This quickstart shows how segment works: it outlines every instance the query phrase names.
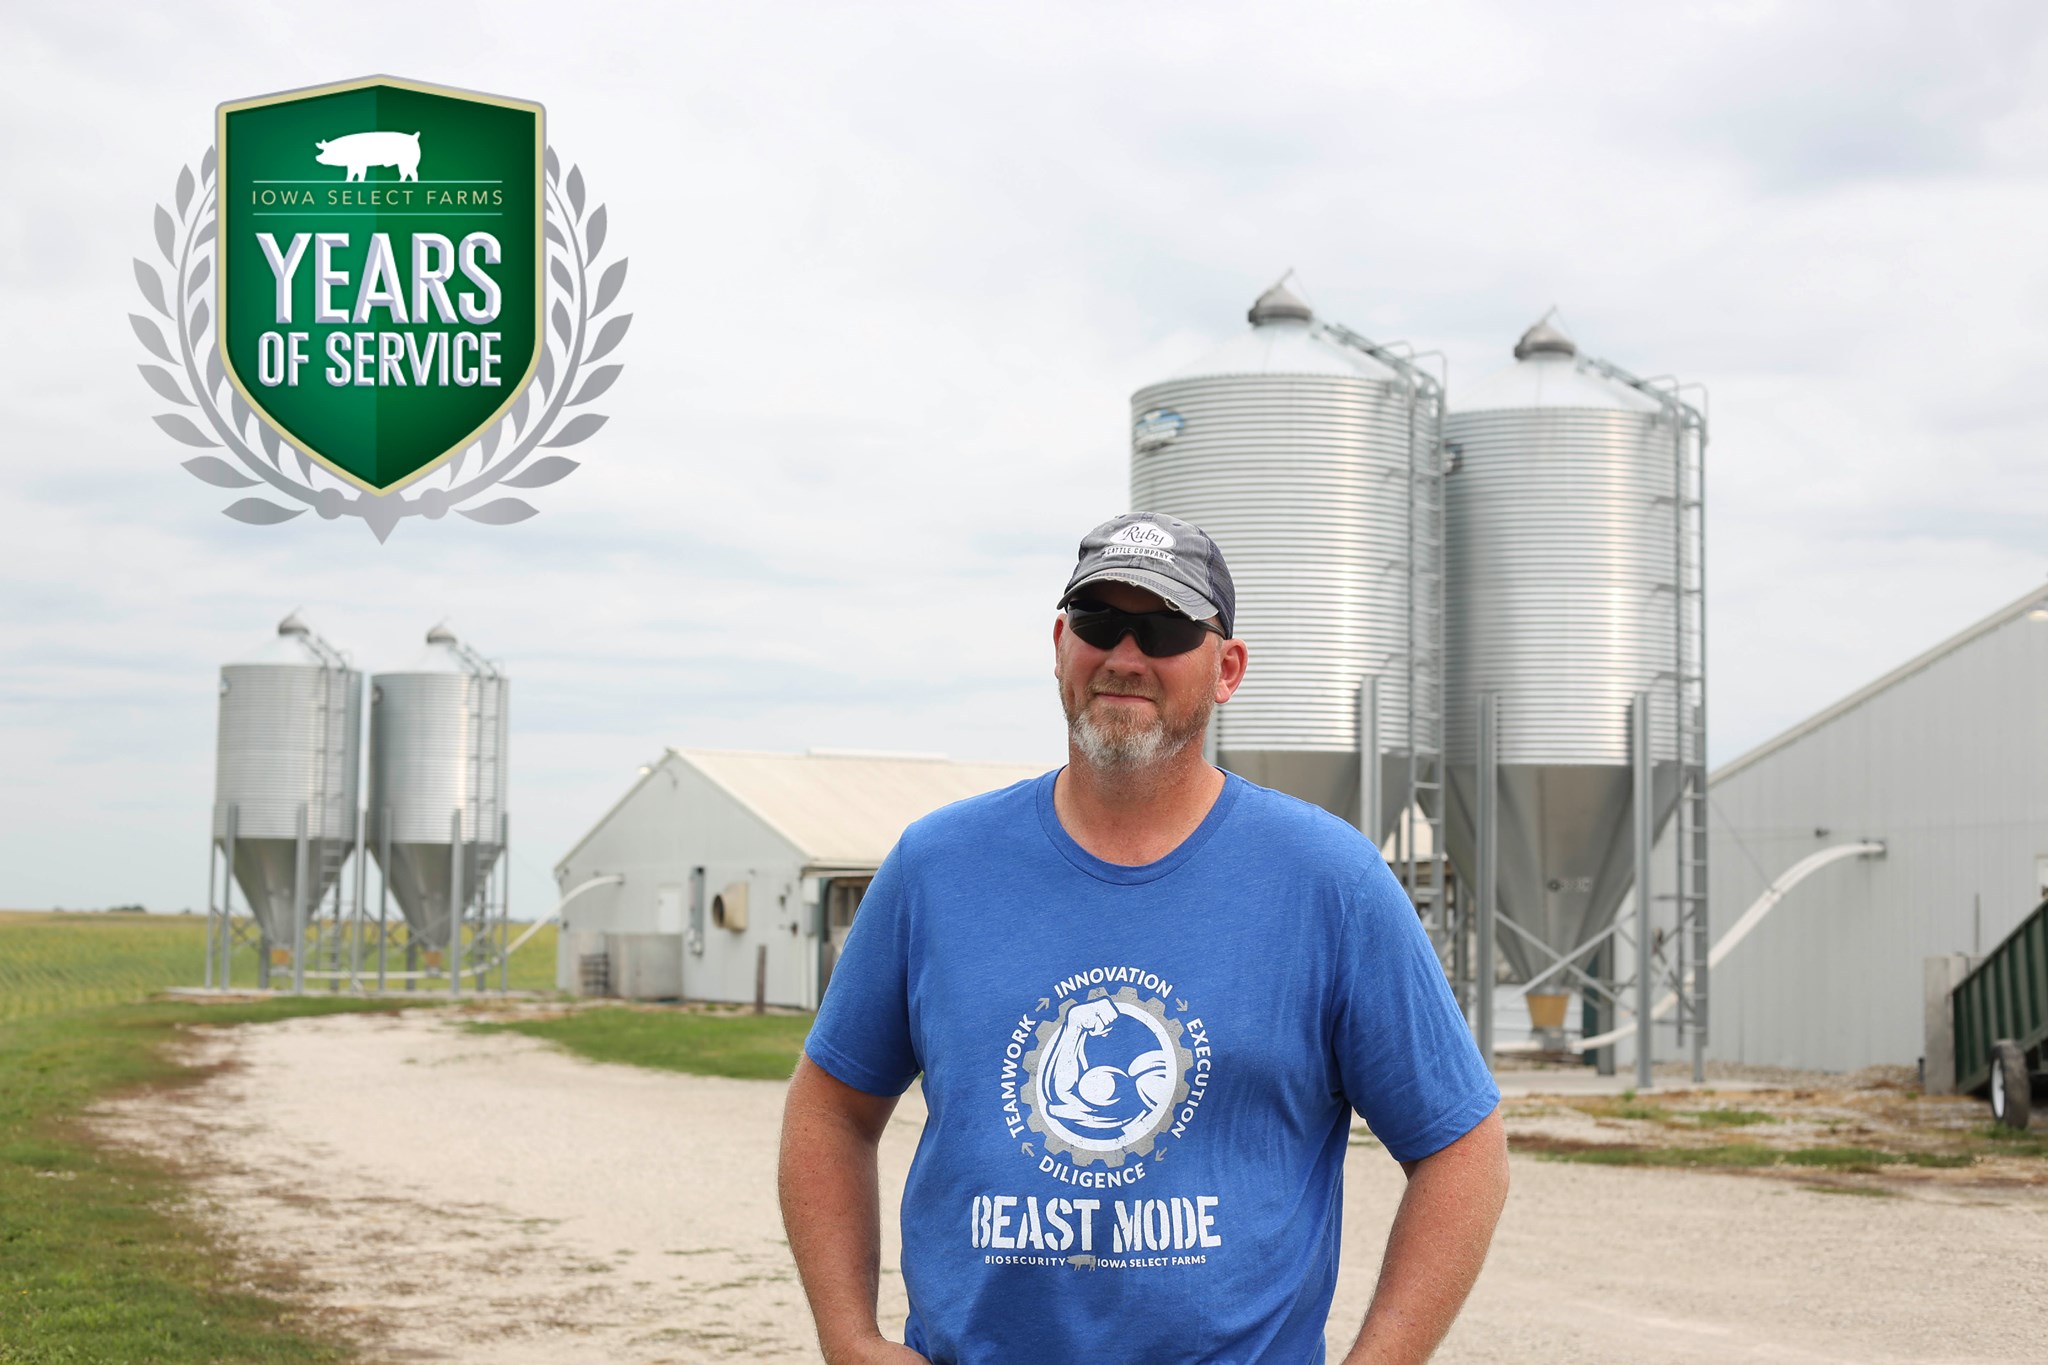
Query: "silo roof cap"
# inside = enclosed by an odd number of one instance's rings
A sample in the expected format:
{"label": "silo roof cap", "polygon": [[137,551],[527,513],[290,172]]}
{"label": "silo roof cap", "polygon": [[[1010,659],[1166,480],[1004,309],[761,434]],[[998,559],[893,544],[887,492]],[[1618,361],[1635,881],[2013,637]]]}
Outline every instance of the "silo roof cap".
{"label": "silo roof cap", "polygon": [[1280,321],[1312,322],[1314,315],[1312,309],[1298,296],[1286,288],[1284,278],[1261,294],[1248,311],[1247,318],[1256,327]]}
{"label": "silo roof cap", "polygon": [[1654,413],[1663,411],[1658,399],[1582,361],[1573,363],[1579,355],[1577,344],[1552,323],[1548,314],[1524,332],[1514,348],[1515,362],[1471,384],[1461,382],[1450,391],[1449,412],[1454,416],[1478,412],[1526,409],[1576,409]]}
{"label": "silo roof cap", "polygon": [[1555,354],[1571,357],[1577,356],[1578,349],[1574,341],[1549,321],[1549,314],[1522,333],[1513,350],[1514,359],[1521,360],[1537,354]]}
{"label": "silo roof cap", "polygon": [[253,649],[231,661],[230,666],[255,665],[311,665],[325,668],[346,667],[346,657],[330,643],[320,636],[294,611],[280,621],[274,633]]}
{"label": "silo roof cap", "polygon": [[466,674],[494,678],[503,676],[497,666],[460,641],[455,632],[444,622],[431,628],[425,638],[425,648],[405,667],[376,675],[380,677],[404,674]]}

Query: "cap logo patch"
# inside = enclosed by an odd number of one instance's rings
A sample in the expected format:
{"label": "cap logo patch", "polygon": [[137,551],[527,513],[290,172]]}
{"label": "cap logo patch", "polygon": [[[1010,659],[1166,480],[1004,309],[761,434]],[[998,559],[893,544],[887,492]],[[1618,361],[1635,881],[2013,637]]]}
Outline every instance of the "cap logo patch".
{"label": "cap logo patch", "polygon": [[1110,536],[1108,544],[1112,546],[1141,546],[1159,549],[1171,549],[1175,543],[1174,536],[1152,523],[1134,522],[1121,527]]}

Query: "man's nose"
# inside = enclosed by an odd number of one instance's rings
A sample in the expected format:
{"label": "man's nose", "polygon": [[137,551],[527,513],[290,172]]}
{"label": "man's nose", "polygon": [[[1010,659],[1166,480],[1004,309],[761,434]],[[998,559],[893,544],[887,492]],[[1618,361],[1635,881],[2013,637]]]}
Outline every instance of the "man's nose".
{"label": "man's nose", "polygon": [[1137,644],[1135,632],[1126,631],[1107,654],[1107,662],[1129,671],[1148,671],[1149,661]]}

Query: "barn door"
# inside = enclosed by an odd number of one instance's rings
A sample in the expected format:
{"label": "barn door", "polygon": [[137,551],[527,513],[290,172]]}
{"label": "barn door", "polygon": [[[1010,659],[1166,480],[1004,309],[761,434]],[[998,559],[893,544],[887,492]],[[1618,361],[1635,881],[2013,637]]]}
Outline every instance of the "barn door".
{"label": "barn door", "polygon": [[836,878],[826,884],[823,909],[824,933],[820,951],[819,995],[821,999],[853,923],[861,900],[871,882],[871,878]]}
{"label": "barn door", "polygon": [[656,912],[656,932],[666,935],[681,935],[684,929],[685,900],[683,887],[678,884],[657,887]]}

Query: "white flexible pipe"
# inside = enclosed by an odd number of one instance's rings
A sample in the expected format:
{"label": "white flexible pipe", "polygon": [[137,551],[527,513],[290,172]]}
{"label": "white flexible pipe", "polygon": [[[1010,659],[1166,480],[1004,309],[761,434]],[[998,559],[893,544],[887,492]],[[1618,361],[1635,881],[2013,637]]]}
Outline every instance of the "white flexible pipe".
{"label": "white flexible pipe", "polygon": [[[1882,856],[1886,845],[1877,841],[1861,841],[1831,847],[1814,853],[1799,861],[1773,881],[1709,952],[1708,968],[1717,967],[1797,884],[1813,873],[1834,862],[1851,857]],[[1570,1044],[1569,1051],[1582,1052],[1608,1045],[1636,1033],[1637,1021],[1631,1020],[1608,1032]],[[1676,1007],[1677,995],[1673,993],[1664,996],[1652,1010],[1652,1020],[1664,1017]]]}
{"label": "white flexible pipe", "polygon": [[534,923],[519,938],[509,945],[505,951],[507,957],[532,938],[542,927],[559,919],[564,909],[573,901],[589,890],[605,885],[623,884],[627,879],[621,874],[609,874],[588,879],[565,894],[552,912]]}
{"label": "white flexible pipe", "polygon": [[[570,903],[589,890],[605,885],[623,884],[626,880],[622,874],[608,874],[589,879],[566,893],[550,913],[534,923],[505,949],[504,956],[508,958],[547,925],[559,919],[563,911]],[[356,980],[362,973],[319,971],[309,970],[303,974],[309,979]],[[386,972],[386,979],[395,980],[424,979],[443,976],[441,972],[413,971],[409,972]],[[485,972],[486,968],[464,968],[464,975]]]}

